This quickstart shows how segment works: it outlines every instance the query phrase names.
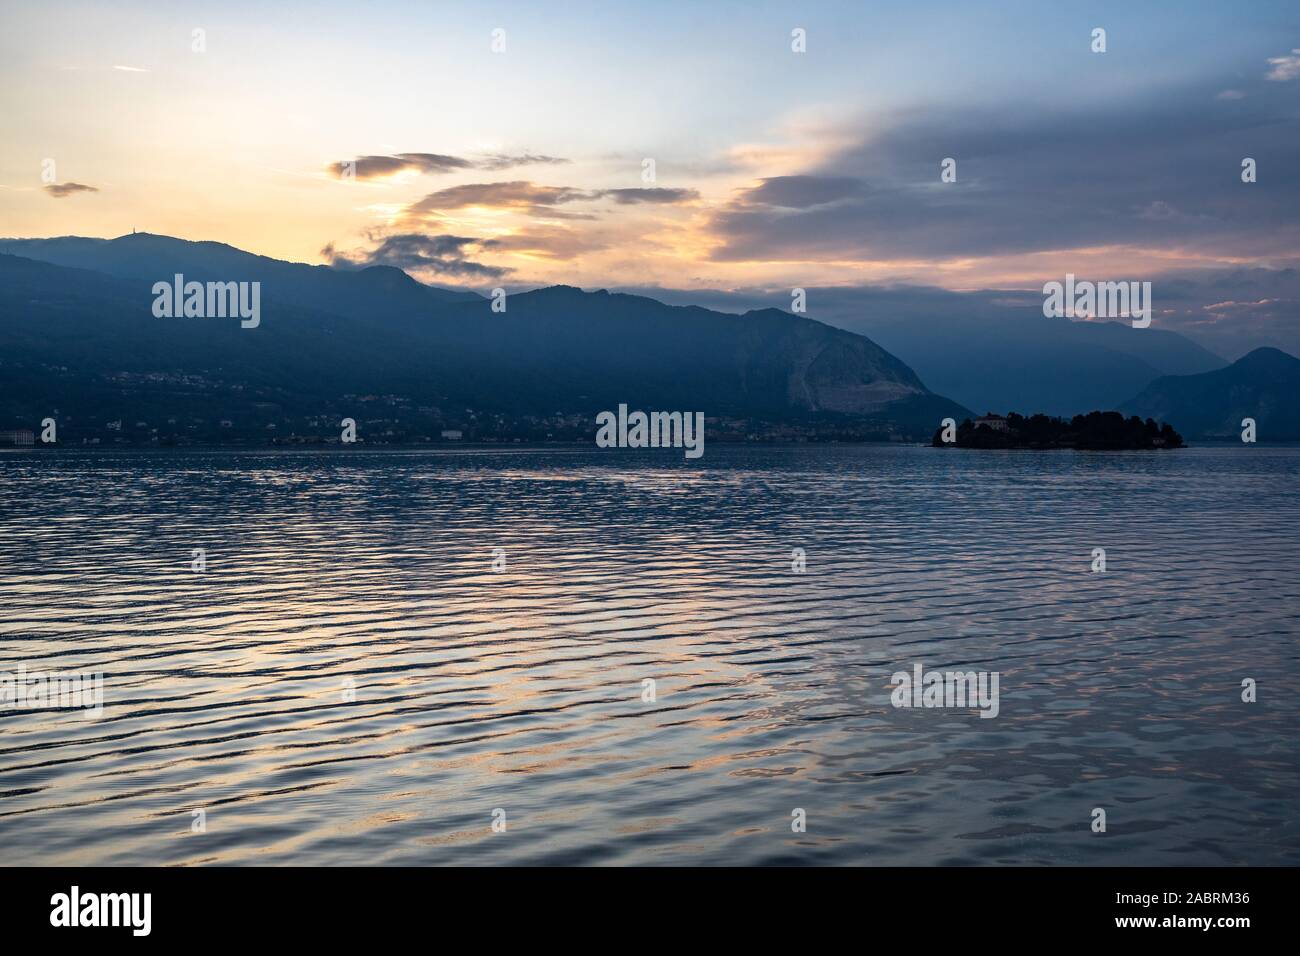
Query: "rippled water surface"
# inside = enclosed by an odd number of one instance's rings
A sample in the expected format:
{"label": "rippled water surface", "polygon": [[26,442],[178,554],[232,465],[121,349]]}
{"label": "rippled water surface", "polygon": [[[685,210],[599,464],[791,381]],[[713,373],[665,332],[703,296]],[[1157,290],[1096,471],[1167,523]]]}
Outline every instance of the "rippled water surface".
{"label": "rippled water surface", "polygon": [[[595,863],[682,864],[1300,864],[1297,632],[1300,628],[1300,448],[1238,446],[1159,453],[1005,453],[903,447],[715,448],[689,463],[680,454],[567,448],[382,452],[0,452],[0,671],[102,671],[105,705],[98,720],[65,710],[0,708],[0,836],[6,864],[554,864]],[[998,671],[1001,713],[989,720],[968,709],[894,709],[890,675],[920,662],[928,668]],[[1107,833],[1090,831],[1095,807],[1107,811]],[[1242,702],[1242,679],[1257,681],[1258,702]],[[792,549],[806,549],[806,573],[792,571]],[[1090,571],[1096,547],[1106,548],[1107,571]],[[806,811],[807,832],[791,832],[794,808]],[[206,572],[190,569],[195,548],[206,549]],[[494,809],[505,810],[505,833],[491,829]],[[644,679],[656,681],[656,700],[643,701]]]}

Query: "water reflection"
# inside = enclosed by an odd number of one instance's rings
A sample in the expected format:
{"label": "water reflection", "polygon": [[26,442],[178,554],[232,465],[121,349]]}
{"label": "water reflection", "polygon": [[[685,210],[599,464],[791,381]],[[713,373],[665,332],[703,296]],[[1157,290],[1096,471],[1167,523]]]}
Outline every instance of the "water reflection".
{"label": "water reflection", "polygon": [[[1170,454],[980,453],[905,447],[711,448],[705,458],[572,449],[433,452],[27,452],[0,455],[0,667],[103,670],[106,712],[97,722],[56,711],[0,711],[0,824],[11,861],[48,864],[195,863],[947,863],[1296,864],[1300,841],[1292,831],[1300,766],[1294,732],[1300,518],[1294,505],[1300,448],[1205,448]],[[1000,716],[982,721],[973,710],[894,710],[889,675],[914,663],[1000,672]],[[1108,808],[1108,834],[1090,833],[1090,810]],[[1240,702],[1243,677],[1261,682],[1258,703]],[[1095,546],[1107,548],[1107,573],[1088,570]],[[207,571],[190,571],[191,548],[207,549]],[[794,807],[807,810],[807,833],[790,832]],[[191,832],[191,809],[206,809],[207,832]],[[806,573],[792,572],[792,548],[806,549]],[[507,831],[491,831],[492,809],[506,809]],[[655,702],[642,702],[644,678],[656,680]],[[492,570],[493,548],[505,549],[505,569]]]}

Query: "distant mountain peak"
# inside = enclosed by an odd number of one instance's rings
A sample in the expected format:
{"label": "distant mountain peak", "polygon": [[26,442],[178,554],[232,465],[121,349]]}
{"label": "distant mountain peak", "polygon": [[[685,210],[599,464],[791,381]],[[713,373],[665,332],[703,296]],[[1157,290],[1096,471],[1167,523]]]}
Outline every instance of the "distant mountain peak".
{"label": "distant mountain peak", "polygon": [[1300,367],[1300,359],[1276,348],[1266,346],[1257,348],[1238,359],[1234,366],[1250,368],[1277,368],[1282,369]]}
{"label": "distant mountain peak", "polygon": [[571,297],[576,296],[586,296],[592,294],[579,287],[565,284],[553,284],[555,285],[546,286],[531,290],[530,294],[537,295],[554,296],[558,297],[565,296]]}
{"label": "distant mountain peak", "polygon": [[1261,346],[1227,367],[1195,375],[1168,376],[1157,379],[1121,407],[1121,411],[1168,421],[1190,438],[1231,439],[1239,437],[1242,419],[1255,418],[1260,441],[1290,441],[1300,439],[1300,359],[1276,348]]}
{"label": "distant mountain peak", "polygon": [[154,281],[180,273],[199,281],[253,280],[262,283],[262,294],[268,298],[353,318],[366,318],[374,311],[377,288],[386,293],[385,306],[390,312],[425,319],[447,303],[483,300],[477,293],[425,285],[398,267],[382,265],[352,269],[281,260],[243,250],[223,242],[208,240],[191,240],[139,231],[110,239],[76,237],[0,240],[0,251],[71,268],[87,269],[116,277]]}

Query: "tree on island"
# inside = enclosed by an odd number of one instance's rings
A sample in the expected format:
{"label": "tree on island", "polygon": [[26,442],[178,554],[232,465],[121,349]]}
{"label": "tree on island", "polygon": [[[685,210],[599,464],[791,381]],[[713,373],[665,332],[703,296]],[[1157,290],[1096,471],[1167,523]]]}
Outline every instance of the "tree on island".
{"label": "tree on island", "polygon": [[1184,447],[1183,438],[1168,423],[1160,424],[1148,417],[1145,421],[1136,416],[1126,418],[1119,412],[1095,411],[1067,419],[1038,414],[1026,417],[1013,412],[1004,418],[990,414],[974,421],[966,419],[957,428],[955,442],[944,442],[942,426],[935,431],[932,441],[933,447],[989,448],[994,449],[1019,448],[1069,448],[1091,450],[1139,450]]}

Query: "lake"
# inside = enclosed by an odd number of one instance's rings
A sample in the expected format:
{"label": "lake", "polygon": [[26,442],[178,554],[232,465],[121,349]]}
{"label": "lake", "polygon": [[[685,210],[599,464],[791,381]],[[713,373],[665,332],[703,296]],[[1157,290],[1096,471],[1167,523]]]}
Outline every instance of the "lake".
{"label": "lake", "polygon": [[[1298,865],[1300,620],[1300,447],[1227,445],[1158,453],[990,452],[894,446],[707,446],[704,454],[567,447],[410,450],[7,451],[0,456],[0,671],[102,673],[103,714],[38,706],[0,708],[0,836],[8,864],[862,864]],[[894,673],[936,669],[999,675],[996,718],[970,706],[894,707]]]}

